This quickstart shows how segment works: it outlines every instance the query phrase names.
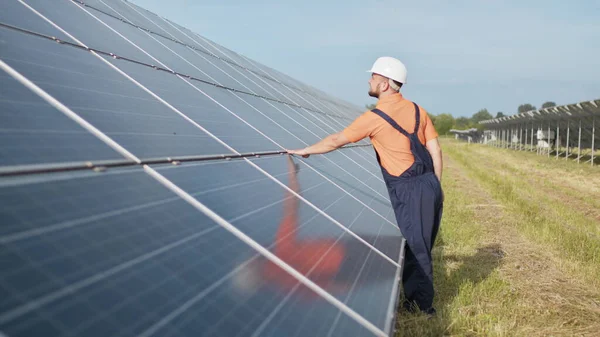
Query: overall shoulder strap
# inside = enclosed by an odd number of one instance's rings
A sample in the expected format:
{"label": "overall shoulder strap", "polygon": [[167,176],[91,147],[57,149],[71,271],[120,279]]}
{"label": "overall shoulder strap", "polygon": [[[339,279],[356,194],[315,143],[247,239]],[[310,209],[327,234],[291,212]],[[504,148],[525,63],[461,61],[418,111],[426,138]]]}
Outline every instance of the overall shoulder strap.
{"label": "overall shoulder strap", "polygon": [[395,122],[392,118],[382,111],[378,109],[376,109],[370,110],[385,120],[393,127],[401,133],[407,137],[411,136],[410,135],[410,134]]}
{"label": "overall shoulder strap", "polygon": [[414,134],[418,134],[418,132],[420,125],[420,111],[419,106],[415,103],[413,101],[413,104],[415,108],[415,116],[416,120],[415,125]]}

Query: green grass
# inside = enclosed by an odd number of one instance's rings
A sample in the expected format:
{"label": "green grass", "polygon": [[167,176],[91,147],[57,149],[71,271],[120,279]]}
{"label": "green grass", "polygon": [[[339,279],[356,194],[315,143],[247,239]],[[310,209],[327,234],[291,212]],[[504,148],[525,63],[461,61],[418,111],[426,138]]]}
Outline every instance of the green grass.
{"label": "green grass", "polygon": [[[588,279],[593,282],[600,281],[600,236],[598,232],[599,224],[597,220],[574,211],[565,198],[570,197],[558,188],[552,194],[540,189],[535,177],[523,174],[515,174],[503,164],[501,157],[486,154],[496,152],[491,149],[480,146],[461,146],[461,144],[454,144],[448,147],[448,155],[463,165],[481,184],[485,186],[494,198],[508,207],[513,216],[517,218],[521,225],[519,229],[534,241],[552,248],[559,254],[573,263],[580,263],[580,268],[586,269],[586,273],[579,275]],[[597,196],[589,195],[587,199],[597,202]],[[472,165],[479,160],[480,165]]]}
{"label": "green grass", "polygon": [[[544,336],[593,335],[600,327],[600,240],[592,234],[600,225],[600,220],[586,216],[584,211],[568,205],[563,199],[577,195],[584,200],[594,200],[582,207],[594,207],[597,197],[585,194],[585,190],[572,192],[565,181],[554,185],[546,184],[544,189],[535,188],[548,179],[524,174],[527,168],[520,166],[519,161],[532,165],[539,162],[537,169],[548,169],[554,174],[575,175],[575,179],[596,179],[592,168],[574,174],[577,163],[550,163],[547,158],[540,158],[533,153],[516,152],[444,139],[445,167],[443,184],[446,198],[442,226],[434,251],[434,272],[436,291],[435,305],[438,310],[437,318],[428,319],[422,316],[400,312],[397,326],[398,336]],[[551,187],[554,191],[553,196],[547,193]]]}

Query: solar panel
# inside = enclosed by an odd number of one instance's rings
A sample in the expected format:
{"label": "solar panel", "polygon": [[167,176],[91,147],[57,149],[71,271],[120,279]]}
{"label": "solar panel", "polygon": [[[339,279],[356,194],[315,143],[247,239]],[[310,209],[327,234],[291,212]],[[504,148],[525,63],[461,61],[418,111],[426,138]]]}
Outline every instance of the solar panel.
{"label": "solar panel", "polygon": [[284,149],[302,147],[346,126],[361,110],[243,56],[129,2],[118,0],[55,1],[27,0],[5,3],[0,15],[0,247],[3,269],[0,280],[0,336],[386,336],[392,334],[404,242],[398,228],[371,148],[358,146],[303,160],[283,155]]}
{"label": "solar panel", "polygon": [[[575,160],[579,162],[588,162],[594,165],[595,161],[599,134],[596,129],[600,115],[599,100],[594,101],[588,101],[530,111],[511,116],[479,122],[488,129],[483,140],[495,146],[521,148],[525,145],[530,145],[528,149],[533,151],[536,147],[546,149],[545,153],[550,156],[553,151],[556,158],[563,155],[562,148],[565,148],[564,154],[565,158],[569,158],[569,153],[576,154]],[[520,130],[532,130],[524,134]],[[533,141],[539,137],[540,143]],[[511,137],[511,141],[506,140],[507,136]],[[546,138],[550,134],[550,143]]]}

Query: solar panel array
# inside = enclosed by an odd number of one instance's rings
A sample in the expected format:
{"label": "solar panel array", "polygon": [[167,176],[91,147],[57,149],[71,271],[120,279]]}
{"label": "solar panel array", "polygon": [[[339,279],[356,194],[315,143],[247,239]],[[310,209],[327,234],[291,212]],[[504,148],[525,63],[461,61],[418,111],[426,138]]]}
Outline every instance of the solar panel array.
{"label": "solar panel array", "polygon": [[488,130],[484,134],[484,141],[488,144],[500,147],[536,151],[541,154],[553,155],[557,158],[564,156],[565,160],[574,154],[576,162],[582,162],[582,157],[588,163],[594,164],[597,157],[596,152],[600,143],[600,133],[595,130],[600,123],[600,99],[528,111],[514,115],[479,122]]}
{"label": "solar panel array", "polygon": [[345,127],[361,110],[223,47],[191,31],[128,2],[119,0],[13,0],[2,3],[0,14],[0,256],[0,336],[385,336],[392,333],[404,241],[396,224],[371,145],[365,142],[333,153],[304,160],[284,155],[284,148],[301,148]]}

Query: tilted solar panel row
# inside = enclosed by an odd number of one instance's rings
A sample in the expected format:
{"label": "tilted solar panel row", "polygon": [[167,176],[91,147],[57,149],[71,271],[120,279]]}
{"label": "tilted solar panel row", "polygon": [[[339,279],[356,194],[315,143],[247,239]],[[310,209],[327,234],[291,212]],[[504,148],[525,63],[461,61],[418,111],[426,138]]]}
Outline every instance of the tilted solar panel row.
{"label": "tilted solar panel row", "polygon": [[[0,15],[0,258],[4,262],[0,282],[0,333],[9,336],[306,336],[383,336],[391,334],[403,251],[402,240],[371,148],[355,147],[305,160],[277,154],[288,148],[303,147],[347,125],[360,110],[236,53],[130,3],[119,0],[70,1],[25,0],[3,3]],[[205,158],[188,162],[174,158]]]}

